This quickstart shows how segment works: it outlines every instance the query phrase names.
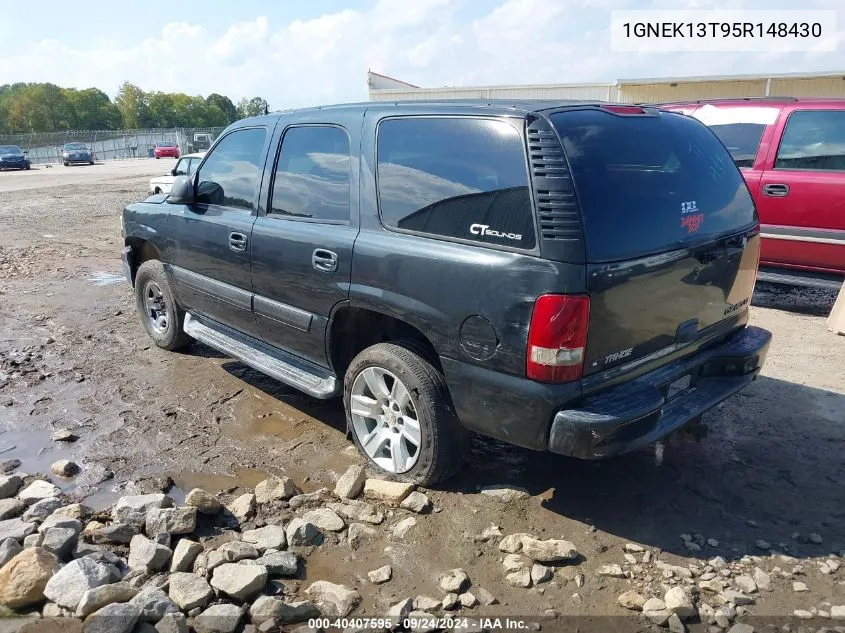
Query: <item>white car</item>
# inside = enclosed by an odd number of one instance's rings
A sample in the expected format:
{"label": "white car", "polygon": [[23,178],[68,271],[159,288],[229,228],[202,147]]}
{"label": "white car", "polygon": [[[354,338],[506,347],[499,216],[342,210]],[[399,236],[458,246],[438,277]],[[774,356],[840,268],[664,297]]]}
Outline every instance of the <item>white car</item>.
{"label": "white car", "polygon": [[196,170],[205,154],[204,151],[199,153],[187,154],[181,157],[174,168],[166,175],[155,177],[150,180],[150,191],[154,194],[165,193],[170,194],[172,184],[176,176],[183,175],[190,175]]}

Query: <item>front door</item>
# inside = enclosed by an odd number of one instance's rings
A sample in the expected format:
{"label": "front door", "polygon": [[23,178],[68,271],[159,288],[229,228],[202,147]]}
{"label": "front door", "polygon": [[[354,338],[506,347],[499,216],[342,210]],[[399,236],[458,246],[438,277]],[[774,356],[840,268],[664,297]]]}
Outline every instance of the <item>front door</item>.
{"label": "front door", "polygon": [[170,222],[175,248],[171,269],[180,303],[189,311],[206,316],[246,334],[257,336],[258,332],[252,310],[252,294],[250,274],[251,233],[271,130],[263,126],[234,130],[221,139],[205,158],[195,177],[196,202],[189,205],[178,205],[172,214]]}
{"label": "front door", "polygon": [[252,240],[252,276],[255,316],[262,337],[266,342],[323,366],[328,366],[325,337],[328,319],[334,306],[348,297],[353,246],[357,233],[357,179],[350,150],[359,140],[340,125],[308,125],[288,126],[283,133],[277,157],[266,213],[259,215],[253,227]]}

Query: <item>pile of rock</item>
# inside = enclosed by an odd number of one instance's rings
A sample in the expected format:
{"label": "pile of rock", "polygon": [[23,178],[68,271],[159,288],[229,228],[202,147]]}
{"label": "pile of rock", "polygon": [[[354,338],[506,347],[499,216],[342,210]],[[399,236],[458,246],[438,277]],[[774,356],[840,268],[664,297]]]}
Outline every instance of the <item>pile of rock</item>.
{"label": "pile of rock", "polygon": [[570,541],[554,539],[541,540],[527,533],[518,533],[505,536],[498,545],[500,551],[506,553],[502,560],[506,583],[515,587],[527,588],[550,581],[554,575],[554,569],[546,564],[565,564],[574,562],[579,559],[579,554],[575,546]]}

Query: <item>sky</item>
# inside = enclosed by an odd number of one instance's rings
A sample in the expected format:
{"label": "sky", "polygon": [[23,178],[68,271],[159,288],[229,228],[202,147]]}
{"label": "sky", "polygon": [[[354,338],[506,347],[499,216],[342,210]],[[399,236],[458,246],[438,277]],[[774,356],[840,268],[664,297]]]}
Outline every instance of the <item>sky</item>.
{"label": "sky", "polygon": [[676,0],[669,4],[655,0],[313,0],[295,3],[289,0],[238,0],[234,2],[184,0],[124,2],[38,0],[34,3],[4,2],[0,25],[0,84],[16,82],[51,82],[64,87],[97,87],[114,97],[121,83],[128,80],[144,89],[205,95],[215,91],[234,99],[261,95],[276,109],[367,99],[367,69],[425,87],[472,85],[603,82],[624,78],[829,71],[845,71],[845,13],[841,0],[802,0],[801,9],[838,9],[838,49],[831,53],[612,53],[609,30],[611,9],[715,8],[750,9],[785,9],[800,6],[792,0]]}

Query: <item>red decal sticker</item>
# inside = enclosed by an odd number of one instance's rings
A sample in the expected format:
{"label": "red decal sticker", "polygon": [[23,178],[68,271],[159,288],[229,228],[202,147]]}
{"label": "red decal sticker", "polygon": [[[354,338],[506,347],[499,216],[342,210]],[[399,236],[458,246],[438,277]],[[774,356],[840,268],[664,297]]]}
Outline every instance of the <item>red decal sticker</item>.
{"label": "red decal sticker", "polygon": [[681,218],[681,227],[686,227],[689,233],[694,233],[698,231],[702,223],[704,217],[703,213],[685,216]]}

